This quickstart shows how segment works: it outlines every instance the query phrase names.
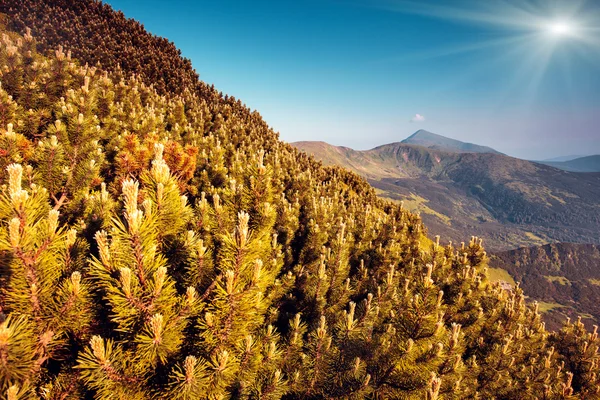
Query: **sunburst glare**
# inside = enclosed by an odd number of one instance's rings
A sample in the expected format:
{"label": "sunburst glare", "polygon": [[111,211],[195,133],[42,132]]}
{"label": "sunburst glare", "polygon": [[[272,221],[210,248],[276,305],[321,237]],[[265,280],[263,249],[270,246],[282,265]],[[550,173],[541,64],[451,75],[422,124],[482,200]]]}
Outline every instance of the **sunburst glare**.
{"label": "sunburst glare", "polygon": [[[520,100],[529,103],[533,102],[545,77],[552,66],[563,68],[578,62],[589,62],[592,54],[600,51],[600,14],[586,10],[586,0],[561,1],[553,0],[512,1],[508,0],[490,1],[457,2],[452,6],[432,6],[419,1],[393,1],[386,2],[384,8],[402,13],[416,14],[438,19],[456,24],[475,25],[481,30],[481,35],[472,37],[470,42],[457,44],[453,47],[448,47],[429,50],[427,54],[403,55],[402,60],[413,56],[418,59],[429,58],[441,58],[460,53],[488,52],[487,63],[505,63],[513,66],[507,73],[512,74],[512,82],[506,89],[504,98],[514,100],[513,90],[520,88]],[[463,85],[473,76],[477,75],[483,65],[479,64],[464,70],[461,76],[455,76],[455,85]],[[568,63],[562,62],[559,58],[568,58]]]}
{"label": "sunburst glare", "polygon": [[574,28],[570,23],[562,22],[553,22],[548,25],[548,31],[552,34],[556,36],[566,36],[571,34],[574,32]]}

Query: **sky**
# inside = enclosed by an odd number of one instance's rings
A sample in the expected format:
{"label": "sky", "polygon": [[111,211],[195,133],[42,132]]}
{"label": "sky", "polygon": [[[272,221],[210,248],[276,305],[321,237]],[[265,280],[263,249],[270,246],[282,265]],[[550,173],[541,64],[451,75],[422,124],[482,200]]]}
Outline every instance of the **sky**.
{"label": "sky", "polygon": [[235,1],[231,0],[107,0],[112,7],[141,22],[149,32],[170,39],[192,63],[202,80],[239,99],[252,109],[257,110],[286,142],[320,140],[357,149],[368,149],[383,144],[401,141],[420,128],[459,140],[490,146],[511,156],[540,160],[559,156],[600,154],[600,1],[594,0],[274,0]]}

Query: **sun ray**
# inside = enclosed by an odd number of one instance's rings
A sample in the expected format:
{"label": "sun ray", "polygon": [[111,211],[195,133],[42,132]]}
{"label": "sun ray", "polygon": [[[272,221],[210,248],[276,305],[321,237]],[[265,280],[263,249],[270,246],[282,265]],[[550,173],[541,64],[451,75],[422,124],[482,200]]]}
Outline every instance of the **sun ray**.
{"label": "sun ray", "polygon": [[483,1],[473,2],[472,6],[467,8],[437,4],[433,7],[429,4],[421,2],[408,0],[385,1],[380,3],[380,7],[391,11],[425,16],[458,22],[467,22],[480,25],[491,25],[528,30],[540,25],[545,21],[544,15],[537,15],[518,5],[505,1],[492,2],[490,1]]}
{"label": "sun ray", "polygon": [[573,102],[573,92],[574,94],[573,85],[573,76],[571,72],[572,64],[571,58],[567,57],[560,58],[561,69],[561,73],[563,80],[566,94],[566,98],[565,107],[569,107],[569,111],[574,111]]}
{"label": "sun ray", "polygon": [[540,86],[547,73],[554,51],[554,47],[548,44],[541,47],[535,52],[530,55],[528,72],[527,74],[523,74],[525,82],[527,82],[522,100],[523,105],[530,108],[538,94]]}
{"label": "sun ray", "polygon": [[464,44],[451,47],[439,48],[429,50],[406,54],[399,56],[385,58],[377,60],[376,63],[398,62],[411,61],[419,61],[432,60],[456,55],[474,53],[480,51],[498,47],[499,48],[511,46],[520,43],[524,40],[522,36],[510,36],[494,39],[483,40],[473,43]]}
{"label": "sun ray", "polygon": [[[437,4],[433,7],[429,4],[412,0],[383,0],[378,6],[396,12],[419,15],[455,23],[464,23],[478,26],[494,34],[494,39],[462,44],[456,46],[400,56],[385,61],[419,61],[492,50],[499,53],[495,62],[513,64],[507,72],[512,75],[511,82],[504,91],[504,101],[515,101],[515,93],[520,93],[519,102],[529,106],[536,100],[541,86],[547,78],[547,73],[552,64],[558,62],[563,58],[568,57],[568,62],[562,62],[563,75],[570,77],[564,80],[565,90],[572,82],[569,72],[573,63],[586,61],[597,63],[600,50],[600,13],[587,7],[588,2],[584,0],[563,1],[559,0],[540,0],[524,1],[518,0],[474,1],[453,6]],[[467,79],[479,79],[476,70],[480,65],[466,69],[450,83],[448,87],[467,83]]]}

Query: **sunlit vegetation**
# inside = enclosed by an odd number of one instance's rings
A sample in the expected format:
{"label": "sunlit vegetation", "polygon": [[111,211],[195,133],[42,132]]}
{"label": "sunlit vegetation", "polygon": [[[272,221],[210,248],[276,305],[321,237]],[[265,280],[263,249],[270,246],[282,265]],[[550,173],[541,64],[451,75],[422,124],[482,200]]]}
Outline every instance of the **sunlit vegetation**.
{"label": "sunlit vegetation", "polygon": [[516,283],[512,276],[506,271],[500,268],[493,268],[489,267],[487,277],[492,282],[505,282],[509,284],[513,287],[515,287]]}
{"label": "sunlit vegetation", "polygon": [[382,201],[364,180],[342,168],[326,167],[278,140],[259,115],[196,80],[190,66],[167,41],[145,33],[143,27],[96,1],[21,1],[1,1],[5,17],[0,50],[0,184],[0,306],[0,396],[11,400],[32,398],[163,399],[351,399],[588,399],[598,395],[598,335],[587,331],[579,321],[552,335],[545,330],[538,308],[527,306],[521,289],[506,290],[489,282],[484,270],[488,259],[479,238],[455,245],[428,239],[420,218],[398,204]]}
{"label": "sunlit vegetation", "polygon": [[547,275],[543,277],[548,280],[550,282],[556,282],[561,285],[571,285],[571,282],[566,278],[562,276],[557,276]]}

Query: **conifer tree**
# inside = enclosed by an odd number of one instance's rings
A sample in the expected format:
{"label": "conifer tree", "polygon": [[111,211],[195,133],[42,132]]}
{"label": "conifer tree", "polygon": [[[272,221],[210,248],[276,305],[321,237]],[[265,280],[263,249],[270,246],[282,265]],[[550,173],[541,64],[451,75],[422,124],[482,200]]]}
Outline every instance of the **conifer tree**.
{"label": "conifer tree", "polygon": [[[4,394],[9,390],[24,396],[31,384],[38,385],[45,391],[51,391],[55,385],[73,389],[77,385],[71,368],[74,361],[71,348],[86,337],[93,315],[89,286],[82,278],[81,272],[87,248],[84,242],[78,240],[76,230],[63,228],[59,223],[59,212],[49,207],[47,190],[32,183],[28,190],[23,188],[23,167],[19,164],[9,164],[8,169],[8,183],[0,197],[0,218],[4,222],[0,230],[0,251],[2,255],[2,312],[8,316],[0,325],[0,348],[2,361],[0,365],[0,388]],[[51,362],[59,360],[64,367],[58,374],[49,379],[47,370]],[[27,173],[31,179],[31,168]]]}

